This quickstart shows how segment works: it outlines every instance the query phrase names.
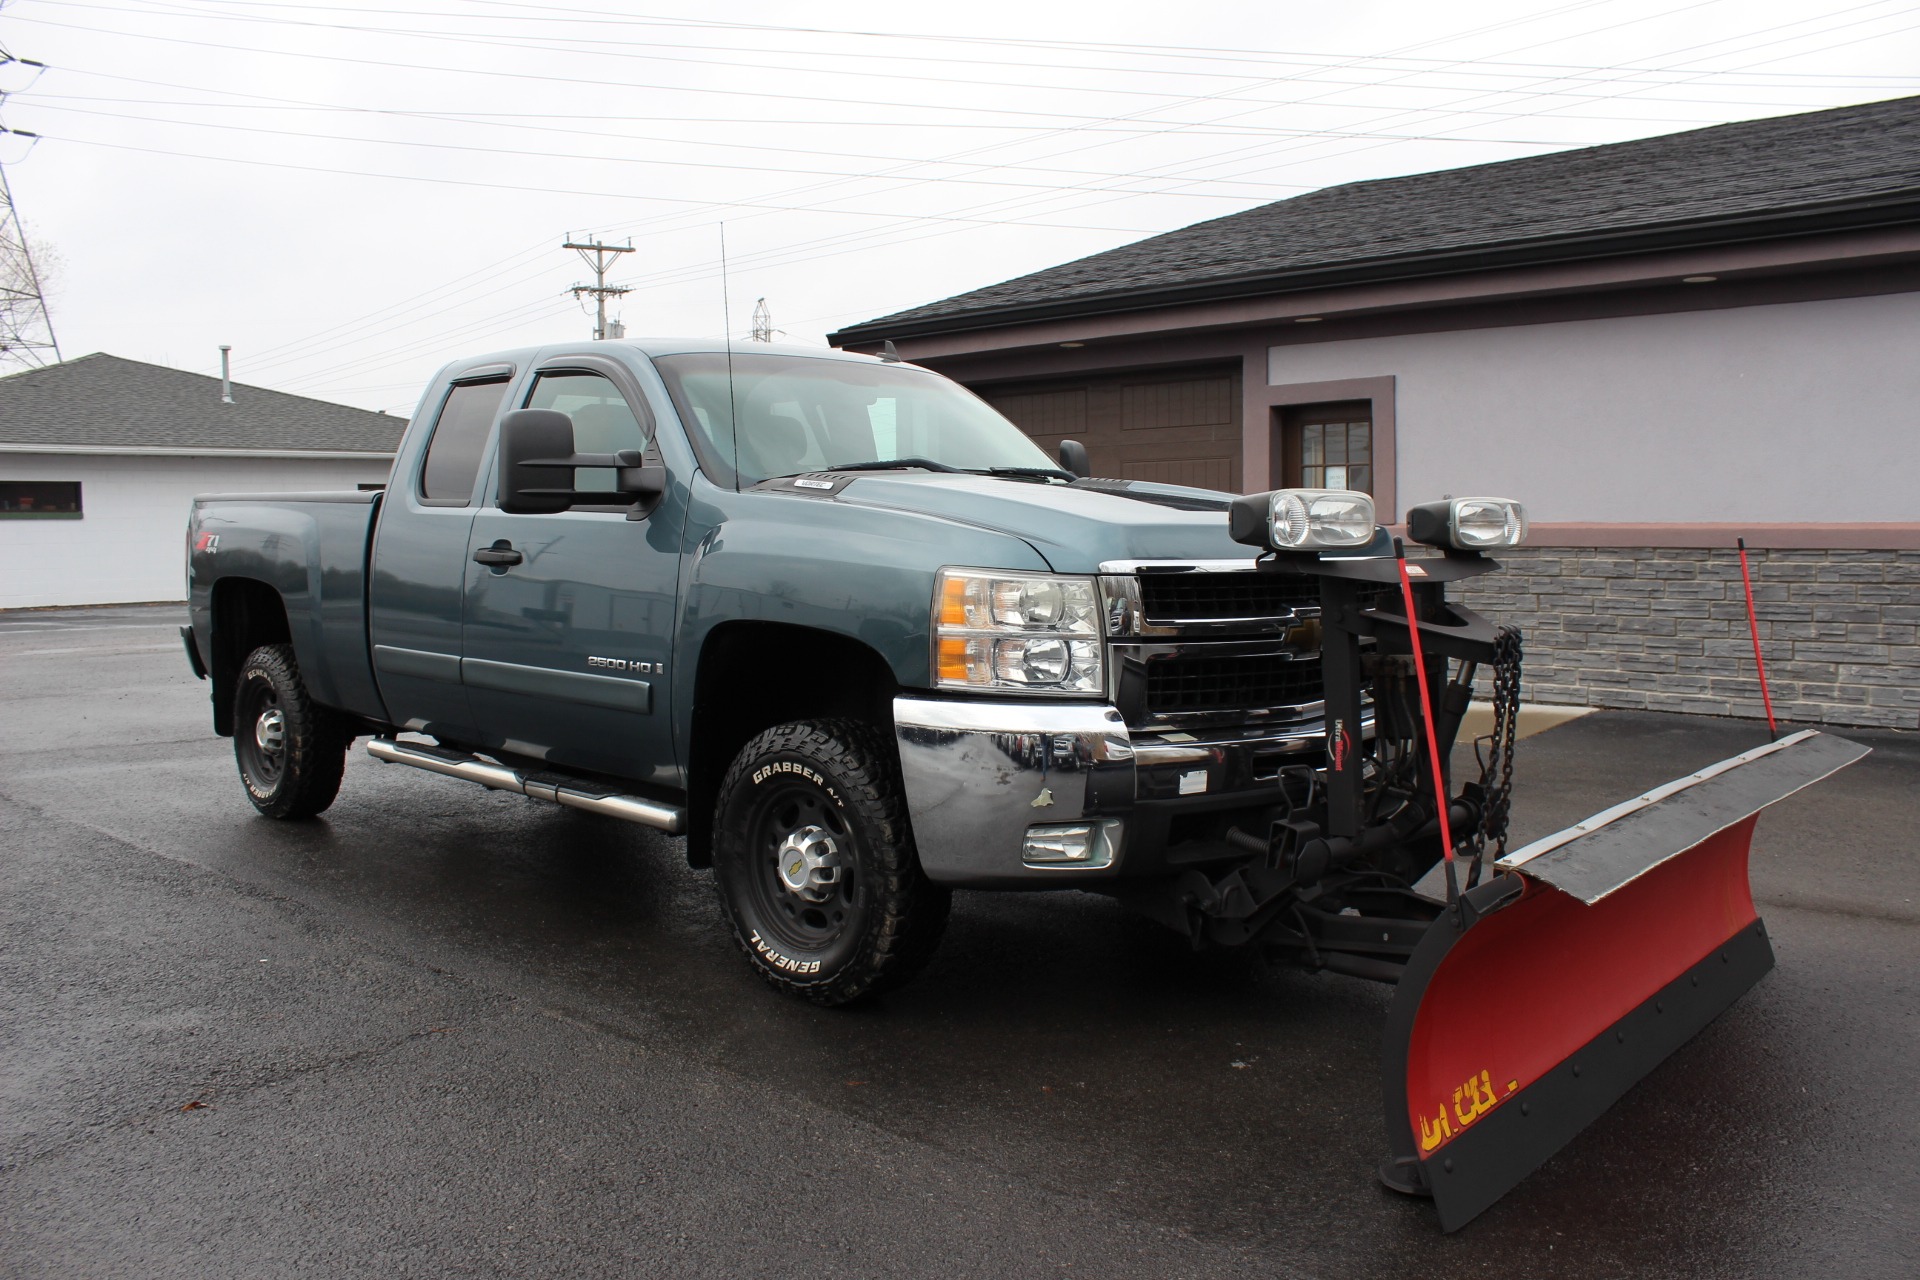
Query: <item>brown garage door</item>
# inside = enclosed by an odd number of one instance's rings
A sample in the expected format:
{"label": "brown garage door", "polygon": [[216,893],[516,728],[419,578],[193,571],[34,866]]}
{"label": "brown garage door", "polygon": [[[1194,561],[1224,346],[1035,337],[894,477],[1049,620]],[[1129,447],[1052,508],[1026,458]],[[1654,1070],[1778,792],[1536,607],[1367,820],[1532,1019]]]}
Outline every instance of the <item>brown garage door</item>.
{"label": "brown garage door", "polygon": [[1094,475],[1240,491],[1240,373],[1236,366],[1212,366],[1034,384],[975,386],[975,390],[1031,436],[1052,457],[1061,440],[1072,437],[1087,446]]}

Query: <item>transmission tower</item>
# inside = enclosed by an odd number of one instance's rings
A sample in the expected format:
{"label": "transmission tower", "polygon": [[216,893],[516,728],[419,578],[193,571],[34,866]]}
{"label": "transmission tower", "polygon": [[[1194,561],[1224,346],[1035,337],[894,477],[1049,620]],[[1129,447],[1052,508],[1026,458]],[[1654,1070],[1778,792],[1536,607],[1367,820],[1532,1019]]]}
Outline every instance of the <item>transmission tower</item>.
{"label": "transmission tower", "polygon": [[757,300],[751,319],[750,339],[755,342],[770,343],[774,341],[775,336],[785,332],[774,328],[766,299],[763,297]]}
{"label": "transmission tower", "polygon": [[[36,367],[61,360],[39,273],[19,219],[4,164],[0,162],[0,368],[15,366]],[[33,68],[35,75],[44,70],[44,63],[16,57],[0,46],[0,70],[10,66]],[[29,150],[39,137],[30,131],[10,129],[0,122],[0,135],[27,138]],[[4,106],[8,91],[0,86],[0,107]]]}
{"label": "transmission tower", "polygon": [[596,299],[596,323],[592,338],[599,340],[612,336],[624,336],[624,327],[615,322],[619,334],[610,333],[605,304],[609,297],[618,297],[633,291],[631,286],[607,286],[606,275],[620,255],[635,251],[630,242],[624,246],[612,246],[590,240],[586,243],[577,243],[569,236],[562,248],[576,250],[594,274],[595,284],[576,284],[570,288],[576,298],[590,295]]}

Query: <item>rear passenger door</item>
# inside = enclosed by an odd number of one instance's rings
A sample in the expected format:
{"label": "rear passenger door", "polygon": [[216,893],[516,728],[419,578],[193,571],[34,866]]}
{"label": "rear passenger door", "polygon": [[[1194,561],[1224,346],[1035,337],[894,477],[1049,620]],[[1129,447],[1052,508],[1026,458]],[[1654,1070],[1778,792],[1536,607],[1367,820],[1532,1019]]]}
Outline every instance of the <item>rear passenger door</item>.
{"label": "rear passenger door", "polygon": [[[609,491],[608,501],[550,515],[511,514],[498,509],[497,481],[491,481],[470,533],[469,550],[509,548],[521,557],[513,564],[468,563],[462,672],[486,745],[515,754],[666,786],[681,785],[671,732],[669,667],[676,614],[684,488],[670,483],[668,493],[646,519],[630,519],[631,506]],[[549,361],[537,370],[519,407],[557,409],[573,419],[577,452],[598,454],[639,448],[657,463],[652,417],[636,383],[622,365],[603,357],[573,356]],[[575,490],[612,489],[611,471],[579,468],[572,476]]]}
{"label": "rear passenger door", "polygon": [[475,740],[475,724],[460,672],[464,588],[482,459],[511,380],[512,368],[496,364],[456,376],[440,399],[425,446],[400,459],[384,496],[375,535],[369,590],[369,625],[376,681],[390,720],[403,727],[461,743]]}

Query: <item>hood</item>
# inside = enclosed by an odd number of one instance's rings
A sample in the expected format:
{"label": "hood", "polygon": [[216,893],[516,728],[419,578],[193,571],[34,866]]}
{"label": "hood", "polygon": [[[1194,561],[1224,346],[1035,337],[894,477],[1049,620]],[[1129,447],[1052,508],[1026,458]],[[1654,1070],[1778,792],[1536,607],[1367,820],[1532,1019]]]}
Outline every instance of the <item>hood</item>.
{"label": "hood", "polygon": [[1032,545],[1058,573],[1096,573],[1102,562],[1124,560],[1253,560],[1258,552],[1229,538],[1227,511],[1182,509],[1167,502],[1191,506],[1198,500],[1229,498],[1204,491],[1138,483],[1127,494],[1107,482],[1099,489],[976,476],[918,472],[863,474],[835,495],[839,502],[925,514],[1017,536]]}

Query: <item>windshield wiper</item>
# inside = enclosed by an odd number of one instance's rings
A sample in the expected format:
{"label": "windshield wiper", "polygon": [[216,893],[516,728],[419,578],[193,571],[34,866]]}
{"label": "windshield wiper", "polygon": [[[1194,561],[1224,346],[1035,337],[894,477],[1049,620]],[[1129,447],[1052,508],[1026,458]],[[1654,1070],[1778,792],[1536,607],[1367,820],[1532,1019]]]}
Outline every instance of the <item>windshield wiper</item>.
{"label": "windshield wiper", "polygon": [[975,470],[974,473],[995,476],[1049,479],[1054,478],[1066,480],[1070,482],[1078,478],[1075,474],[1062,469],[1041,467],[991,467]]}
{"label": "windshield wiper", "polygon": [[930,459],[919,457],[906,457],[896,459],[846,463],[829,466],[822,470],[830,472],[870,471],[896,469],[920,469],[944,473],[960,473],[962,469]]}

